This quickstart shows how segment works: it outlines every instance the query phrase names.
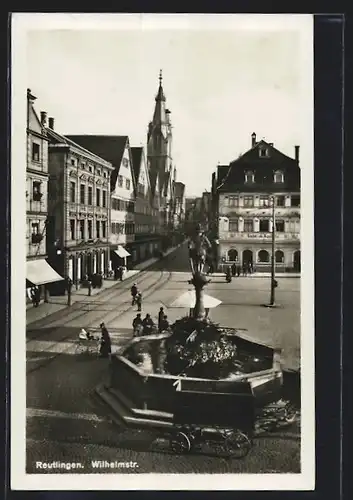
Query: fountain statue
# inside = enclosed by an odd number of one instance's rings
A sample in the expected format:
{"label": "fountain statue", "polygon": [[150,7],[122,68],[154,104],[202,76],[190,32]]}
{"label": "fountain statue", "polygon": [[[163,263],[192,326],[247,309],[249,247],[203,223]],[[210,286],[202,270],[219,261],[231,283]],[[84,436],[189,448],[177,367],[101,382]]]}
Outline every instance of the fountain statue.
{"label": "fountain statue", "polygon": [[194,318],[201,319],[205,318],[205,310],[203,298],[203,289],[210,280],[207,279],[204,272],[204,268],[206,260],[207,250],[211,249],[211,244],[209,240],[202,230],[200,224],[197,224],[189,240],[189,254],[190,266],[192,274],[192,278],[189,283],[194,286],[196,299],[195,306],[193,313]]}

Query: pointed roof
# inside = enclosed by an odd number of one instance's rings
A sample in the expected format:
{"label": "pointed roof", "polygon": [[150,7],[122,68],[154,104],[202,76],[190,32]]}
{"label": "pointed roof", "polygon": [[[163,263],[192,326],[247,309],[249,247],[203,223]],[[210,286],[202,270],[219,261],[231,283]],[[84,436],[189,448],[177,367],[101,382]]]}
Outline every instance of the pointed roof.
{"label": "pointed roof", "polygon": [[143,147],[131,147],[132,161],[133,169],[135,177],[137,184],[139,177],[140,173],[141,163],[143,152]]}
{"label": "pointed roof", "polygon": [[51,144],[66,144],[67,146],[71,146],[82,152],[84,154],[89,154],[92,158],[104,163],[112,169],[112,163],[107,160],[101,156],[96,154],[92,151],[85,148],[81,145],[70,139],[66,136],[60,134],[52,129],[47,127],[46,129],[47,135]]}
{"label": "pointed roof", "polygon": [[159,79],[159,86],[157,94],[155,98],[155,100],[156,102],[161,101],[165,102],[166,100],[163,89],[162,84],[162,78],[163,80],[162,74],[162,70],[160,70]]}
{"label": "pointed roof", "polygon": [[100,157],[111,163],[118,173],[119,171],[124,151],[128,143],[128,136],[90,135],[66,135],[65,137],[77,143],[87,150],[91,151]]}

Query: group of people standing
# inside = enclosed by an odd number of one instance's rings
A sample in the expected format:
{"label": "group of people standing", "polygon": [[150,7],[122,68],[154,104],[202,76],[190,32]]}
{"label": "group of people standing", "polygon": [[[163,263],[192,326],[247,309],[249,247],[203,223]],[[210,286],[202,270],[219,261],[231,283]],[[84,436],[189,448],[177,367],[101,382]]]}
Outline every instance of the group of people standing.
{"label": "group of people standing", "polygon": [[230,267],[231,275],[234,277],[239,277],[242,273],[242,276],[246,276],[250,274],[252,274],[256,271],[252,263],[253,262],[244,262],[242,266],[238,264],[234,263]]}
{"label": "group of people standing", "polygon": [[[140,313],[138,313],[134,319],[132,324],[134,336],[148,335],[156,332],[156,326],[154,322],[149,313],[148,312],[143,320]],[[164,311],[164,307],[160,307],[158,315],[158,334],[169,329],[169,323],[168,318]]]}

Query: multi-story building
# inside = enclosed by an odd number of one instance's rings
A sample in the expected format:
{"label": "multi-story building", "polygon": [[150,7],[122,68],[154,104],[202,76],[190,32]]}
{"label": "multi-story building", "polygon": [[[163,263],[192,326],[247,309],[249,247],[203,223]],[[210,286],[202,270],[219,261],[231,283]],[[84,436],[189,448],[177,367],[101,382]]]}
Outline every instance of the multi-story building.
{"label": "multi-story building", "polygon": [[114,169],[111,176],[111,224],[109,241],[110,243],[110,267],[116,268],[122,264],[129,266],[136,262],[137,258],[137,254],[133,244],[134,243],[135,227],[134,217],[135,207],[135,180],[132,163],[132,156],[128,136],[84,135],[69,135],[67,137],[111,163]]}
{"label": "multi-story building", "polygon": [[274,145],[263,140],[256,142],[256,133],[252,133],[252,148],[227,166],[218,166],[217,175],[213,177],[213,186],[212,190],[214,207],[216,199],[218,223],[218,264],[239,263],[241,266],[251,264],[258,270],[270,270],[271,250],[273,215],[274,209],[275,231],[275,262],[277,271],[300,270],[300,183],[299,146],[294,147],[295,157],[291,158],[278,151]]}
{"label": "multi-story building", "polygon": [[155,107],[152,121],[149,124],[147,138],[147,152],[148,166],[150,174],[152,194],[154,197],[156,190],[156,180],[158,176],[160,205],[161,224],[165,234],[173,229],[174,219],[173,182],[176,176],[176,169],[173,173],[172,144],[172,125],[170,119],[170,110],[166,108],[166,99],[162,85],[162,76],[160,73],[158,91],[155,100]]}
{"label": "multi-story building", "polygon": [[152,257],[161,249],[161,238],[159,222],[158,190],[158,185],[156,191],[155,204],[152,196],[149,173],[147,166],[146,158],[143,147],[131,147],[133,166],[136,183],[135,220],[135,239],[133,249],[136,253],[136,261],[140,262]]}
{"label": "multi-story building", "polygon": [[[27,277],[26,289],[34,284],[39,286],[41,290],[41,296],[47,289],[45,285],[63,279],[51,267],[46,260],[47,256],[46,233],[48,210],[48,139],[46,131],[46,122],[47,116],[45,112],[41,112],[41,119],[39,119],[34,108],[35,97],[28,88],[27,93],[27,155],[26,178],[26,239]],[[46,300],[48,295],[44,294]]]}

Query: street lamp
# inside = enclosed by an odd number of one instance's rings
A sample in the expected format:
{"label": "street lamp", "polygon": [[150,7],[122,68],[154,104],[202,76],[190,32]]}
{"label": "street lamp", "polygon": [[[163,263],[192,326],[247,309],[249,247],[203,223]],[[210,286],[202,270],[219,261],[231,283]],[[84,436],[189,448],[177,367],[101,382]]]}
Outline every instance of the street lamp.
{"label": "street lamp", "polygon": [[275,278],[275,243],[276,231],[275,208],[275,196],[270,196],[271,207],[272,211],[272,222],[271,245],[271,282],[270,299],[270,303],[266,306],[271,307],[276,307],[275,300],[275,289],[277,286],[277,282]]}

